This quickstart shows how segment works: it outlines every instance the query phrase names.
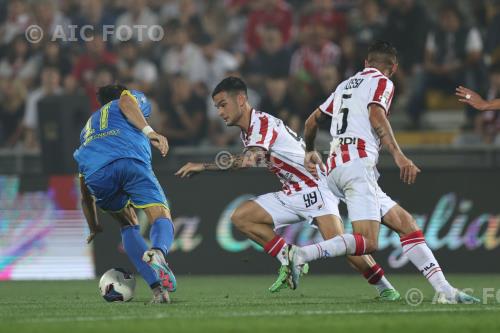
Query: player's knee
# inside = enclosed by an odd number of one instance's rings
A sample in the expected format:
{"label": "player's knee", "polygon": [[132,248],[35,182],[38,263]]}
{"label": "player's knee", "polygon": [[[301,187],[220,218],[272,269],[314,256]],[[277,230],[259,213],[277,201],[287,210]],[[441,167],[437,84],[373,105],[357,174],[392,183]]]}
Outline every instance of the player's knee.
{"label": "player's knee", "polygon": [[401,209],[401,211],[399,215],[401,230],[399,230],[399,234],[402,235],[408,234],[416,231],[420,229],[412,215],[405,210]]}
{"label": "player's knee", "polygon": [[231,216],[231,220],[233,224],[237,229],[241,231],[247,228],[250,223],[249,219],[249,215],[247,211],[246,210],[239,207],[239,208],[235,209]]}
{"label": "player's knee", "polygon": [[170,213],[168,209],[162,206],[154,206],[146,208],[144,210],[150,224],[153,224],[157,219],[162,218],[166,218],[171,219],[171,217]]}
{"label": "player's knee", "polygon": [[365,238],[365,249],[364,253],[367,254],[369,254],[377,251],[378,249],[378,241],[377,239]]}

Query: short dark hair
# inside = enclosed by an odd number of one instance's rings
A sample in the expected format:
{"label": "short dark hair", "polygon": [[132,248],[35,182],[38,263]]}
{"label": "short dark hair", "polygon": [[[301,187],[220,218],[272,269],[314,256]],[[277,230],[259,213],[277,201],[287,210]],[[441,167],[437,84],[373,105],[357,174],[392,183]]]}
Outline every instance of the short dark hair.
{"label": "short dark hair", "polygon": [[224,78],[214,89],[212,93],[212,98],[216,95],[222,92],[232,93],[239,92],[243,92],[247,97],[247,87],[245,83],[242,79],[233,76],[229,76],[229,77]]}
{"label": "short dark hair", "polygon": [[368,62],[372,64],[377,64],[387,66],[391,66],[398,63],[398,56],[396,48],[390,43],[386,41],[378,40],[373,43],[369,48],[367,58]]}
{"label": "short dark hair", "polygon": [[116,100],[120,98],[122,92],[127,89],[126,87],[120,84],[110,84],[112,85],[107,85],[99,88],[97,92],[97,98],[100,104],[104,105],[114,100]]}

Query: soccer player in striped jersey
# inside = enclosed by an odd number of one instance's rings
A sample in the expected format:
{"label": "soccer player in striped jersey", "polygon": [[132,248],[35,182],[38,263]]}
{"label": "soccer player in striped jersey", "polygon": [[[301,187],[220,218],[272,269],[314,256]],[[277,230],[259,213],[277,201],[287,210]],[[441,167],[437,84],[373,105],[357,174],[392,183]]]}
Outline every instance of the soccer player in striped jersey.
{"label": "soccer player in striped jersey", "polygon": [[[248,102],[246,85],[240,78],[228,77],[221,81],[213,91],[212,96],[220,117],[222,117],[228,126],[238,126],[241,130],[241,136],[245,149],[242,154],[229,157],[229,161],[219,161],[219,163],[188,163],[175,174],[181,177],[189,177],[202,171],[225,171],[260,166],[268,167],[279,178],[283,185],[282,191],[261,195],[254,199],[242,203],[232,214],[233,224],[248,237],[261,245],[268,254],[278,259],[281,264],[278,279],[269,289],[272,293],[288,286],[294,290],[297,286],[299,277],[290,275],[289,264],[289,250],[296,246],[287,244],[284,239],[276,234],[273,229],[304,221],[317,225],[324,239],[329,239],[344,232],[338,210],[338,200],[328,189],[325,176],[321,175],[315,178],[303,166],[305,154],[303,141],[279,119],[269,114],[253,109]],[[369,256],[347,257],[351,264],[366,277],[369,283],[377,288],[380,298],[384,300],[399,300],[399,294],[384,276],[383,269]],[[300,267],[300,274],[307,272],[308,265]]]}
{"label": "soccer player in striped jersey", "polygon": [[[328,173],[327,180],[329,187],[334,194],[346,202],[350,219],[353,225],[353,234],[343,234],[315,245],[292,249],[291,260],[291,269],[297,276],[301,265],[319,258],[373,253],[377,250],[379,229],[381,222],[399,234],[404,253],[437,291],[439,303],[472,303],[480,301],[452,287],[446,279],[438,262],[425,241],[424,235],[411,215],[382,191],[377,182],[379,175],[376,168],[380,144],[387,147],[400,171],[401,181],[413,185],[420,170],[413,162],[404,155],[395,139],[388,117],[391,103],[394,93],[394,86],[390,78],[397,69],[397,52],[388,42],[376,42],[370,47],[364,69],[341,83],[331,95],[307,120],[305,129],[306,153],[304,164],[312,174],[316,174],[318,165]],[[318,124],[324,121],[331,122],[331,134],[333,138],[329,157],[325,167],[320,156],[314,149],[314,142]]]}

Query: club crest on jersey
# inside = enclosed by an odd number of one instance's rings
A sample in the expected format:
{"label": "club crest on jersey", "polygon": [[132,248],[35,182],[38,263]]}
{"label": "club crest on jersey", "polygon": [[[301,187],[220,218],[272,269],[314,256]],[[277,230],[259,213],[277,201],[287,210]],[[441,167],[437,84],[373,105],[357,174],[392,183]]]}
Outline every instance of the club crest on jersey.
{"label": "club crest on jersey", "polygon": [[387,104],[390,98],[391,92],[389,91],[385,91],[384,94],[380,95],[379,100],[381,102]]}

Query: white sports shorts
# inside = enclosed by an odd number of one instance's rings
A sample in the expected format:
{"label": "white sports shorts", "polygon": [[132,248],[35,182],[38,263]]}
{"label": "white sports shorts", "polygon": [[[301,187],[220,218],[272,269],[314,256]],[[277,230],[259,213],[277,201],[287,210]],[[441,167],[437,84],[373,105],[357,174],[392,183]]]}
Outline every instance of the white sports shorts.
{"label": "white sports shorts", "polygon": [[271,215],[276,229],[289,225],[305,221],[311,224],[314,218],[327,215],[335,215],[340,219],[338,207],[339,199],[333,195],[326,185],[312,188],[306,188],[298,192],[287,195],[283,191],[269,193],[258,196],[253,200]]}
{"label": "white sports shorts", "polygon": [[392,208],[397,204],[385,193],[381,189],[377,182],[378,174],[374,164],[367,158],[352,160],[345,164],[341,164],[329,172],[327,179],[328,187],[338,197],[345,201],[348,211],[348,216],[351,221],[366,220],[372,220],[380,222],[382,217]]}

